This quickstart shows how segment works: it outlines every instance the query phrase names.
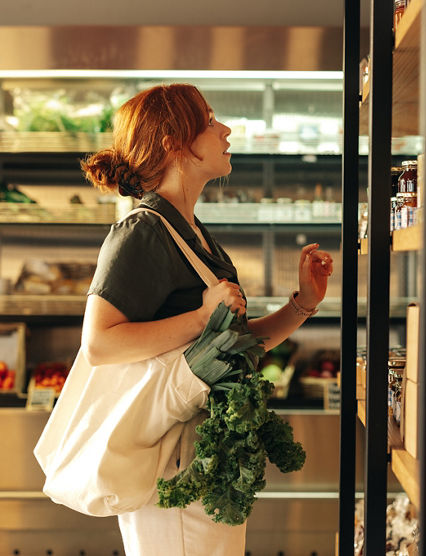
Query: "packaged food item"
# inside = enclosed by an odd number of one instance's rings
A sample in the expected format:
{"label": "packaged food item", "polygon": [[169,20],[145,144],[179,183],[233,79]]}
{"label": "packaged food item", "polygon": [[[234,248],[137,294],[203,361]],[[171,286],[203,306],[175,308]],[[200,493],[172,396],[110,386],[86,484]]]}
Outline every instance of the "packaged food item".
{"label": "packaged food item", "polygon": [[406,361],[405,357],[390,356],[388,363],[388,407],[389,415],[392,415],[398,425],[400,424],[401,418],[402,383],[403,383],[404,372]]}
{"label": "packaged food item", "polygon": [[398,179],[398,192],[403,193],[417,193],[417,160],[408,160],[402,162],[402,172]]}
{"label": "packaged food item", "polygon": [[405,228],[414,225],[417,206],[417,161],[413,160],[402,161],[402,171],[398,179],[398,191],[395,212],[395,229]]}
{"label": "packaged food item", "polygon": [[405,11],[407,3],[406,0],[395,0],[394,5],[394,21],[393,23],[394,31],[396,30],[403,15]]}
{"label": "packaged food item", "polygon": [[391,167],[391,180],[392,178],[391,187],[391,195],[390,204],[391,202],[390,211],[390,230],[391,232],[395,229],[395,213],[397,205],[398,182],[400,174],[401,174],[403,169],[402,166]]}

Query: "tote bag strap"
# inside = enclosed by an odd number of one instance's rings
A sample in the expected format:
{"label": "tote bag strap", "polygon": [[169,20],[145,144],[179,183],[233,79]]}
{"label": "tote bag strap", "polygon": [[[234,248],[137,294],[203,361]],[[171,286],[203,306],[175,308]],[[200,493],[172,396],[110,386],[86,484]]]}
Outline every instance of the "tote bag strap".
{"label": "tote bag strap", "polygon": [[176,243],[188,260],[200,277],[208,287],[211,287],[218,284],[219,280],[216,276],[208,267],[195,253],[186,242],[168,221],[159,213],[151,209],[143,207],[139,207],[129,212],[121,221],[134,214],[141,212],[149,212],[158,216],[161,220],[173,238]]}

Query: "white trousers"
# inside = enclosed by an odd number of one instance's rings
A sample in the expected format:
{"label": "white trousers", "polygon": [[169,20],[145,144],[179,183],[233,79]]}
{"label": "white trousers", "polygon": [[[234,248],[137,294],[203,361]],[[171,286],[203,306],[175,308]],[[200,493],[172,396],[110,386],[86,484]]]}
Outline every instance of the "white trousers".
{"label": "white trousers", "polygon": [[[119,515],[118,519],[126,556],[244,556],[245,550],[246,523],[236,526],[231,526],[214,522],[205,512],[203,506],[200,501],[194,502],[184,509],[176,508],[163,509],[156,506],[158,499],[156,491],[150,502],[136,511]],[[164,474],[164,478],[168,479],[174,476],[178,471],[187,467],[194,457],[195,426],[203,421],[206,416],[201,413],[191,420],[184,429],[180,441],[176,447],[175,453],[170,460]]]}
{"label": "white trousers", "polygon": [[245,550],[245,543],[246,523],[236,526],[230,526],[216,523],[205,513],[201,502],[197,501],[182,509],[177,508],[163,509],[153,505],[147,505],[136,511],[120,515],[118,519],[126,556],[244,556]]}

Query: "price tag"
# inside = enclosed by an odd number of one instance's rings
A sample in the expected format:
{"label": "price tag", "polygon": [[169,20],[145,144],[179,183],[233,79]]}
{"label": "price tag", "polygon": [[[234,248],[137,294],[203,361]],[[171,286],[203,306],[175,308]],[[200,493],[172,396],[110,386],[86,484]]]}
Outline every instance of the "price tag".
{"label": "price tag", "polygon": [[340,386],[336,383],[331,383],[326,386],[324,401],[324,408],[327,409],[336,409],[334,410],[340,409]]}
{"label": "price tag", "polygon": [[34,388],[29,390],[28,397],[26,405],[26,409],[30,411],[51,411],[53,407],[55,398],[55,390],[52,388]]}

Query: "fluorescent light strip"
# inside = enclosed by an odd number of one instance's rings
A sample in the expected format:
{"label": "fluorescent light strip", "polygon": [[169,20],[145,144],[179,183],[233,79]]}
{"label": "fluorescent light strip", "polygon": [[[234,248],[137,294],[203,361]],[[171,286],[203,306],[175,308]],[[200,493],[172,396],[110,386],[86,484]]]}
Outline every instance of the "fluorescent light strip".
{"label": "fluorescent light strip", "polygon": [[0,70],[0,78],[111,78],[124,78],[171,79],[175,78],[196,79],[223,79],[230,78],[235,79],[298,80],[311,80],[315,79],[328,80],[343,80],[343,72],[339,71],[250,71],[244,70],[240,71],[228,70],[221,71],[213,70],[83,70],[69,69],[43,70]]}

